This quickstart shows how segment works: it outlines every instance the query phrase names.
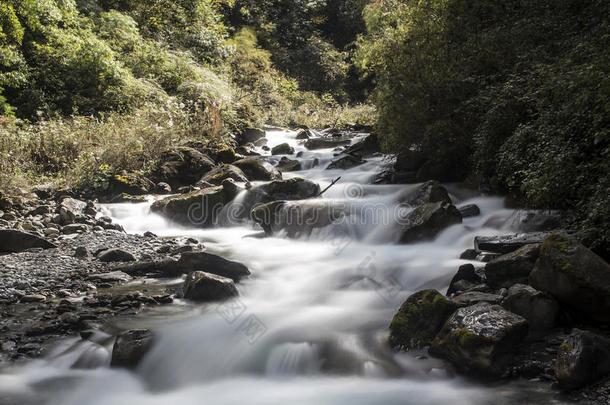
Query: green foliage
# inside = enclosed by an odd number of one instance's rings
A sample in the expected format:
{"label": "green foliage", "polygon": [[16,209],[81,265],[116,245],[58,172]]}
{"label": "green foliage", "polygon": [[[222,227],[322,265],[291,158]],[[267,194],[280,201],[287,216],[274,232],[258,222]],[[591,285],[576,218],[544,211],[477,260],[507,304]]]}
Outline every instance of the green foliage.
{"label": "green foliage", "polygon": [[359,41],[357,59],[360,67],[376,81],[375,100],[379,114],[379,129],[388,148],[402,147],[421,150],[433,164],[442,168],[440,176],[447,180],[458,180],[474,174],[497,190],[507,190],[522,194],[529,206],[576,209],[578,227],[592,230],[597,234],[595,243],[607,245],[610,240],[610,219],[604,200],[609,186],[609,111],[610,27],[607,23],[610,5],[602,0],[570,1],[513,0],[501,2],[483,0],[433,0],[422,2],[399,0],[384,0],[371,3],[364,13],[368,31]]}

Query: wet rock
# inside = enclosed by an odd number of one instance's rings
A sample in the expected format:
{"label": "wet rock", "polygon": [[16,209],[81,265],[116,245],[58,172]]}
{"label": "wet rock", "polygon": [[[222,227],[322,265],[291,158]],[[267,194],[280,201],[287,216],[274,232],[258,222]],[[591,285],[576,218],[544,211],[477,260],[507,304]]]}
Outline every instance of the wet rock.
{"label": "wet rock", "polygon": [[310,150],[322,149],[335,148],[341,146],[349,145],[351,142],[350,140],[346,140],[323,138],[312,138],[307,140],[304,144],[305,147]]}
{"label": "wet rock", "polygon": [[276,168],[282,172],[300,171],[302,168],[301,163],[297,160],[288,159],[288,158],[284,156],[280,160],[280,161],[276,167]]}
{"label": "wet rock", "polygon": [[601,336],[584,330],[574,329],[566,340],[561,345],[559,349],[555,366],[555,374],[560,386],[567,390],[576,389],[595,382],[610,373],[610,339]]}
{"label": "wet rock", "polygon": [[178,274],[183,274],[195,271],[202,271],[231,279],[237,281],[251,274],[246,266],[238,262],[228,260],[216,255],[200,251],[198,252],[187,252],[183,253],[178,261],[173,267],[178,270]]}
{"label": "wet rock", "polygon": [[401,306],[399,310],[394,316],[390,325],[390,335],[389,342],[392,347],[400,349],[412,349],[421,348],[430,344],[432,340],[452,313],[456,309],[455,305],[441,294],[435,290],[424,290],[411,295]]}
{"label": "wet rock", "polygon": [[265,137],[266,134],[265,131],[259,128],[247,128],[241,135],[240,139],[242,143],[245,143],[254,142],[260,139]]}
{"label": "wet rock", "polygon": [[170,185],[168,183],[164,182],[159,182],[156,184],[155,191],[156,193],[161,194],[170,194],[172,193],[172,189]]}
{"label": "wet rock", "polygon": [[502,306],[508,310],[523,317],[529,322],[530,328],[530,334],[540,335],[540,332],[545,332],[553,328],[555,325],[559,310],[559,305],[554,299],[530,286],[522,284],[516,284],[508,289],[506,297],[502,302]]}
{"label": "wet rock", "polygon": [[196,301],[206,302],[224,300],[238,295],[238,293],[233,280],[213,274],[200,271],[195,271],[188,274],[184,284],[184,297]]}
{"label": "wet rock", "polygon": [[519,228],[523,232],[532,232],[549,231],[561,229],[564,221],[564,212],[557,210],[530,210],[526,211],[517,211],[514,218],[513,225]]}
{"label": "wet rock", "polygon": [[475,204],[470,204],[459,207],[458,208],[458,209],[462,215],[463,218],[473,217],[481,215],[480,214],[480,208]]}
{"label": "wet rock", "polygon": [[550,294],[563,304],[580,312],[587,318],[606,323],[610,323],[610,265],[594,253],[573,239],[561,234],[555,234],[546,238],[541,248],[539,257],[529,278],[529,284],[538,289]]}
{"label": "wet rock", "polygon": [[169,184],[173,189],[177,189],[182,186],[194,184],[206,173],[214,167],[215,163],[206,155],[193,148],[183,146],[164,152],[161,158],[162,163],[155,173],[155,174],[161,181]]}
{"label": "wet rock", "polygon": [[62,228],[62,232],[67,235],[69,234],[82,233],[87,232],[89,228],[87,225],[83,224],[68,224],[70,225],[66,225]]}
{"label": "wet rock", "polygon": [[138,365],[153,345],[153,335],[151,331],[147,329],[133,329],[131,330],[125,331],[118,335],[117,339],[113,347],[111,362],[111,366],[116,367],[120,367],[132,369]]}
{"label": "wet rock", "polygon": [[487,263],[501,256],[501,254],[499,253],[485,252],[478,252],[475,258],[476,261]]}
{"label": "wet rock", "polygon": [[271,154],[274,155],[289,155],[294,153],[294,148],[293,148],[287,143],[282,143],[282,144],[274,146],[271,150]]}
{"label": "wet rock", "polygon": [[368,156],[372,155],[381,151],[377,135],[375,134],[370,134],[360,141],[357,142],[350,146],[346,149],[346,153],[354,155],[355,154],[361,156]]}
{"label": "wet rock", "polygon": [[450,296],[455,293],[466,290],[482,282],[482,278],[476,273],[474,265],[470,264],[464,264],[459,267],[458,272],[454,276],[451,281],[447,291],[447,296]]}
{"label": "wet rock", "polygon": [[306,140],[310,138],[312,136],[309,130],[307,129],[302,129],[297,133],[296,138],[298,140]]}
{"label": "wet rock", "polygon": [[444,229],[452,225],[461,223],[462,219],[461,215],[454,205],[443,202],[436,202],[422,205],[407,214],[402,223],[402,235],[400,241],[402,243],[410,243],[422,241],[433,238]]}
{"label": "wet rock", "polygon": [[466,249],[465,251],[461,253],[459,258],[463,260],[475,260],[478,254],[476,250],[474,249]]}
{"label": "wet rock", "polygon": [[25,295],[19,300],[24,303],[30,303],[41,302],[46,301],[46,297],[44,295],[38,294],[33,294],[29,295]]}
{"label": "wet rock", "polygon": [[475,249],[480,252],[482,251],[503,254],[510,253],[526,245],[542,243],[552,233],[544,232],[536,232],[532,233],[526,233],[496,236],[476,236],[474,241]]}
{"label": "wet rock", "polygon": [[114,196],[110,199],[110,203],[134,203],[145,202],[147,201],[147,197],[143,195],[133,195],[125,193],[121,194],[119,194]]}
{"label": "wet rock", "polygon": [[367,162],[359,157],[357,157],[350,155],[345,155],[333,161],[327,166],[327,170],[337,169],[346,170],[359,166]]}
{"label": "wet rock", "polygon": [[99,253],[98,258],[101,262],[129,262],[136,261],[135,256],[131,253],[121,249],[114,248],[112,249],[108,249],[103,251]]}
{"label": "wet rock", "polygon": [[288,180],[278,180],[256,186],[249,189],[242,201],[243,211],[244,216],[249,216],[253,207],[274,201],[283,200],[301,200],[316,197],[320,194],[320,186],[312,181],[301,178],[293,178]]}
{"label": "wet rock", "polygon": [[234,165],[241,169],[248,179],[252,181],[262,181],[281,180],[282,176],[280,172],[274,167],[272,165],[265,161],[253,158],[246,158],[234,162]]}
{"label": "wet rock", "polygon": [[452,298],[452,302],[459,307],[468,307],[474,305],[478,303],[483,302],[491,304],[500,304],[503,299],[502,295],[483,292],[477,291],[467,291]]}
{"label": "wet rock", "polygon": [[220,185],[226,179],[232,179],[236,182],[242,182],[244,183],[248,181],[247,177],[242,170],[235,166],[230,164],[223,164],[214,168],[204,175],[197,184],[198,186],[202,187],[204,183],[209,183],[215,185]]}
{"label": "wet rock", "polygon": [[0,229],[0,252],[21,252],[33,248],[51,249],[57,247],[56,245],[36,235],[29,233],[13,229]]}
{"label": "wet rock", "polygon": [[522,247],[513,252],[498,257],[488,262],[485,267],[485,272],[487,283],[493,288],[508,288],[513,285],[519,283],[527,283],[530,274],[539,255],[540,249],[540,244],[530,244]]}
{"label": "wet rock", "polygon": [[398,198],[399,203],[404,205],[413,207],[423,205],[423,204],[440,202],[450,204],[452,203],[446,188],[436,181],[432,180],[424,183],[414,188],[412,188],[401,194]]}
{"label": "wet rock", "polygon": [[114,283],[119,282],[126,282],[132,280],[132,277],[125,273],[121,271],[112,271],[114,272],[105,273],[91,274],[87,279],[91,281],[104,282]]}
{"label": "wet rock", "polygon": [[233,199],[234,195],[230,190],[225,190],[224,186],[217,186],[191,192],[183,195],[168,197],[154,202],[151,206],[151,211],[159,214],[173,221],[184,225],[208,227],[213,225],[217,222],[219,214],[223,207]]}
{"label": "wet rock", "polygon": [[431,354],[448,360],[459,369],[486,378],[501,376],[507,369],[511,362],[511,357],[515,352],[519,343],[525,338],[528,330],[528,322],[520,316],[507,311],[498,305],[493,305],[482,303],[458,309],[447,321],[432,343],[430,350]]}
{"label": "wet rock", "polygon": [[123,194],[132,195],[143,195],[152,193],[156,187],[154,183],[146,177],[136,173],[130,173],[124,171],[111,177],[109,184],[109,191],[112,196]]}

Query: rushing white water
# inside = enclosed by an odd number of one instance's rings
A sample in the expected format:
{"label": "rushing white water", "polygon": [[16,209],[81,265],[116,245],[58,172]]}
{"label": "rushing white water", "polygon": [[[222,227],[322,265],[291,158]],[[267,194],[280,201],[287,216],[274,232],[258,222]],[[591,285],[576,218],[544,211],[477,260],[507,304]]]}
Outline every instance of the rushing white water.
{"label": "rushing white water", "polygon": [[[180,228],[149,212],[150,203],[106,205],[105,210],[130,233],[149,231],[165,236],[187,236],[199,238],[209,251],[247,264],[253,275],[239,284],[240,299],[221,304],[184,305],[180,317],[164,316],[148,322],[158,337],[154,347],[135,372],[107,368],[110,347],[69,340],[47,357],[0,373],[0,404],[16,403],[83,404],[236,404],[408,404],[421,405],[447,403],[454,405],[521,403],[525,395],[531,403],[549,403],[550,395],[543,387],[533,384],[485,388],[452,376],[442,362],[413,353],[394,353],[386,347],[387,327],[395,311],[409,294],[421,288],[435,288],[444,291],[460,263],[459,253],[472,245],[474,236],[505,233],[515,229],[514,211],[503,208],[501,198],[474,195],[450,186],[455,204],[477,203],[482,214],[445,230],[433,241],[398,246],[398,227],[383,220],[396,209],[398,197],[412,186],[369,184],[387,161],[383,156],[370,158],[366,164],[346,171],[324,169],[333,158],[332,150],[307,151],[289,130],[267,132],[270,147],[287,142],[296,149],[306,170],[284,174],[285,178],[300,176],[314,180],[324,188],[337,176],[343,178],[323,196],[355,208],[351,220],[318,229],[305,239],[245,237],[256,231],[249,223],[208,229]],[[79,358],[86,363],[79,368],[71,367]]]}

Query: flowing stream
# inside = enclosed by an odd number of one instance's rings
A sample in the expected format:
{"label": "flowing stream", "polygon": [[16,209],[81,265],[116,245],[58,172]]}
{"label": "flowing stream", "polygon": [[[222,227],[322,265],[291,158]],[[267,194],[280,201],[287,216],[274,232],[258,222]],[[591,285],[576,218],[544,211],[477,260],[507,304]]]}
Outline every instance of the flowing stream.
{"label": "flowing stream", "polygon": [[[74,339],[66,340],[45,358],[4,370],[0,377],[0,398],[21,398],[22,403],[113,405],[220,404],[443,404],[462,405],[529,403],[559,403],[543,383],[525,382],[494,386],[474,384],[454,375],[443,363],[422,353],[395,353],[387,347],[388,324],[399,306],[412,293],[423,288],[435,288],[443,292],[462,261],[457,258],[462,251],[472,246],[474,236],[500,234],[517,230],[514,210],[505,209],[501,198],[477,195],[448,184],[455,205],[477,203],[482,214],[445,230],[433,241],[400,246],[398,226],[391,222],[397,212],[397,198],[413,185],[371,185],[373,178],[389,163],[387,156],[370,157],[364,165],[348,170],[324,170],[334,158],[332,149],[308,151],[297,141],[295,131],[268,131],[268,147],[287,142],[294,147],[305,170],[283,174],[285,178],[304,177],[319,183],[323,189],[340,175],[342,179],[322,196],[352,208],[349,219],[314,231],[308,238],[248,237],[257,231],[252,223],[240,223],[209,229],[180,228],[149,212],[150,203],[105,205],[104,209],[130,233],[153,232],[161,236],[190,236],[203,242],[208,251],[247,264],[253,275],[238,284],[240,299],[221,304],[195,304],[181,300],[166,308],[148,310],[124,326],[146,326],[154,330],[158,340],[135,372],[109,368],[109,347]],[[85,353],[95,367],[75,369],[72,364]]]}

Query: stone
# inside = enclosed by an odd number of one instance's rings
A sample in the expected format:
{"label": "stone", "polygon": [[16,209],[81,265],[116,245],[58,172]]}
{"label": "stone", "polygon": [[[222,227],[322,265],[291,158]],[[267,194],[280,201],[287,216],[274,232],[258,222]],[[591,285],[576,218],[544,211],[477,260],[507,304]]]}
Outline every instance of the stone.
{"label": "stone", "polygon": [[479,216],[481,212],[480,213],[480,208],[475,204],[469,204],[459,207],[458,208],[458,209],[462,215],[463,219],[464,218]]}
{"label": "stone", "polygon": [[457,307],[436,290],[423,290],[411,295],[401,306],[397,313],[394,316],[390,325],[390,335],[389,340],[391,347],[399,349],[417,349],[429,345],[443,325]]}
{"label": "stone", "polygon": [[129,262],[136,261],[135,256],[131,253],[121,249],[115,248],[111,248],[113,249],[108,249],[103,251],[98,254],[97,258],[102,262]]}
{"label": "stone", "polygon": [[138,203],[145,202],[148,200],[147,196],[143,195],[133,195],[125,193],[115,195],[110,199],[110,203]]}
{"label": "stone", "polygon": [[131,329],[123,332],[119,334],[114,344],[112,352],[111,365],[113,367],[121,367],[131,369],[135,369],[153,345],[154,335],[149,329]]}
{"label": "stone", "polygon": [[170,194],[172,193],[172,189],[170,185],[168,183],[164,182],[159,182],[156,184],[155,191],[156,193],[161,194]]}
{"label": "stone", "polygon": [[301,163],[297,160],[288,159],[288,158],[284,156],[280,160],[276,167],[276,168],[282,172],[300,171],[302,168]]}
{"label": "stone", "polygon": [[346,149],[346,153],[353,155],[364,156],[369,156],[382,151],[381,150],[377,135],[375,134],[370,134],[363,139],[353,144]]}
{"label": "stone", "polygon": [[573,239],[561,234],[554,234],[546,238],[540,249],[540,255],[529,277],[529,284],[539,290],[549,293],[562,304],[580,312],[584,317],[603,323],[610,323],[610,265],[594,253]]}
{"label": "stone", "polygon": [[254,158],[245,158],[232,163],[237,167],[242,170],[242,171],[250,181],[261,181],[282,180],[282,175],[278,170],[266,161]]}
{"label": "stone", "polygon": [[431,344],[430,353],[441,358],[448,360],[459,369],[486,378],[500,377],[508,369],[519,344],[526,337],[528,330],[528,323],[524,318],[505,310],[501,306],[484,303],[480,303],[475,305],[458,309],[446,322]]}
{"label": "stone", "polygon": [[122,194],[133,195],[143,195],[152,193],[156,187],[155,183],[144,176],[136,173],[131,173],[124,171],[111,177],[109,183],[109,193],[113,196]]}
{"label": "stone", "polygon": [[498,294],[489,293],[477,291],[467,291],[452,298],[452,302],[458,307],[468,307],[474,305],[478,303],[483,302],[491,304],[499,304],[503,301],[503,296]]}
{"label": "stone", "polygon": [[271,148],[271,154],[274,155],[289,155],[294,153],[294,148],[292,147],[287,143],[282,143]]}
{"label": "stone", "polygon": [[210,187],[181,195],[168,197],[154,202],[151,206],[151,211],[161,215],[179,224],[184,225],[203,227],[210,227],[217,223],[219,214],[224,206],[234,198],[234,193],[230,190],[225,190],[224,186]]}
{"label": "stone", "polygon": [[530,274],[539,255],[540,249],[540,244],[530,244],[522,247],[513,252],[502,255],[488,262],[485,266],[485,274],[487,282],[492,288],[508,288],[513,285],[519,283],[523,284],[527,282]]}
{"label": "stone", "polygon": [[46,297],[44,295],[36,294],[32,294],[30,295],[25,295],[19,300],[23,303],[33,303],[46,301]]}
{"label": "stone", "polygon": [[456,292],[463,291],[476,285],[482,283],[482,278],[476,273],[474,265],[469,263],[460,266],[457,273],[454,276],[451,281],[447,291],[447,296],[450,296]]}
{"label": "stone", "polygon": [[194,271],[202,271],[210,273],[237,281],[251,274],[247,267],[241,263],[225,259],[220,256],[200,251],[188,252],[182,253],[180,258],[175,266],[180,275]]}
{"label": "stone", "polygon": [[298,140],[306,140],[310,138],[312,136],[309,130],[307,129],[302,129],[297,133],[296,138]]}
{"label": "stone", "polygon": [[476,236],[474,241],[475,249],[480,252],[490,252],[502,254],[511,253],[524,246],[530,244],[538,244],[543,242],[546,238],[552,234],[548,232],[534,232],[532,233],[525,233],[495,236]]}
{"label": "stone", "polygon": [[199,187],[203,187],[203,183],[208,183],[214,185],[221,185],[225,179],[232,179],[236,182],[246,183],[248,179],[242,170],[235,166],[230,164],[223,164],[216,167],[211,170],[202,177],[197,184]]}
{"label": "stone", "polygon": [[64,225],[70,224],[75,222],[76,218],[84,214],[84,210],[87,208],[87,204],[83,201],[77,200],[73,198],[68,197],[63,199],[60,204],[57,210],[60,220],[61,224]]}
{"label": "stone", "polygon": [[359,166],[367,162],[359,157],[357,157],[350,155],[345,155],[333,161],[328,165],[326,169],[329,170],[337,169],[346,170]]}
{"label": "stone", "polygon": [[528,322],[530,326],[530,335],[534,335],[538,336],[551,329],[555,326],[559,311],[559,306],[556,300],[542,292],[535,289],[528,285],[520,284],[516,284],[508,289],[507,294],[502,302],[502,306],[508,310],[525,318]]}
{"label": "stone", "polygon": [[196,301],[206,302],[223,300],[237,296],[238,293],[233,280],[213,274],[200,271],[195,271],[188,274],[184,284],[184,297]]}
{"label": "stone", "polygon": [[414,207],[429,203],[444,202],[442,203],[452,204],[449,194],[445,187],[443,186],[437,181],[432,180],[415,187],[408,189],[397,198],[398,203],[410,207]]}
{"label": "stone", "polygon": [[36,235],[29,233],[13,229],[0,229],[0,252],[6,252],[15,253],[24,251],[33,248],[40,248],[47,249],[56,248],[56,245]]}
{"label": "stone", "polygon": [[351,142],[350,140],[346,140],[323,138],[309,138],[304,144],[305,147],[310,150],[336,148],[336,147],[349,145]]}
{"label": "stone", "polygon": [[67,235],[67,234],[84,233],[88,231],[88,226],[84,224],[70,224],[63,226],[62,231],[63,233]]}
{"label": "stone", "polygon": [[433,238],[444,229],[452,225],[461,223],[462,219],[461,215],[454,205],[443,202],[435,202],[422,205],[409,212],[401,222],[402,232],[400,243],[409,243],[425,241]]}
{"label": "stone", "polygon": [[465,260],[475,260],[478,254],[476,250],[474,249],[467,249],[461,253],[459,257],[460,259]]}
{"label": "stone", "polygon": [[566,390],[571,390],[580,388],[593,383],[610,374],[610,339],[587,331],[577,329],[573,329],[571,333],[565,341],[560,345],[555,366],[555,375],[561,387]]}
{"label": "stone", "polygon": [[254,142],[260,139],[265,137],[266,133],[265,131],[259,128],[249,128],[245,129],[240,138],[241,142],[245,144],[245,143]]}
{"label": "stone", "polygon": [[249,216],[253,207],[274,201],[283,200],[302,200],[317,197],[321,190],[318,184],[302,178],[297,177],[286,180],[278,180],[252,187],[247,192],[241,201],[244,216]]}
{"label": "stone", "polygon": [[203,175],[212,169],[215,165],[214,161],[204,154],[193,148],[182,146],[164,152],[161,157],[161,164],[154,174],[162,181],[170,185],[172,189],[177,189],[181,187],[193,184],[200,180]]}
{"label": "stone", "polygon": [[126,282],[132,280],[131,276],[121,271],[112,271],[114,272],[103,273],[91,274],[86,278],[91,281],[104,282],[116,283],[121,282]]}
{"label": "stone", "polygon": [[89,253],[86,247],[84,246],[80,246],[75,249],[74,257],[79,258],[85,258],[89,256]]}

